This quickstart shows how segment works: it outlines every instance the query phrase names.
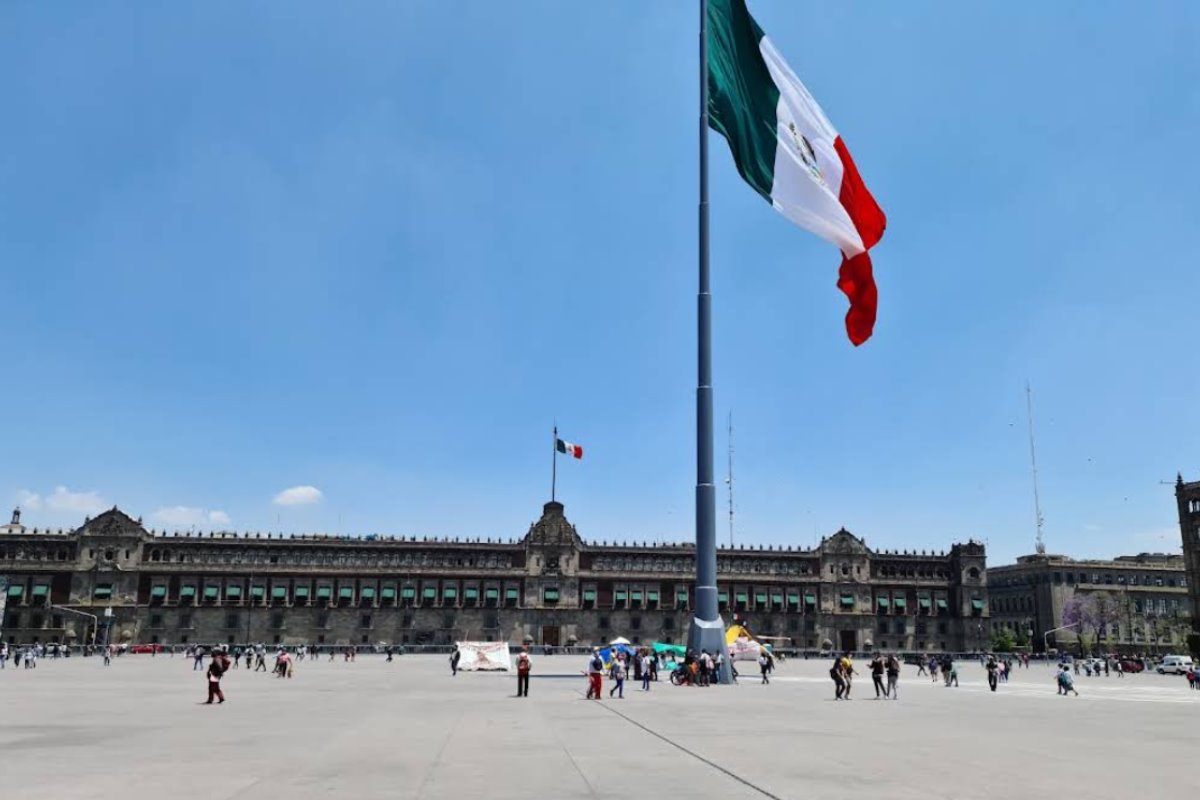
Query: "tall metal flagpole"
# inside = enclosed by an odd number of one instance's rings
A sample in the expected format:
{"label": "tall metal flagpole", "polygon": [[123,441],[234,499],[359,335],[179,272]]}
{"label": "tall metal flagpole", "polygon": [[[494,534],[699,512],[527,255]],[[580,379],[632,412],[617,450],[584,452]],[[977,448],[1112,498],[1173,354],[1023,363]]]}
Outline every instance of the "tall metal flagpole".
{"label": "tall metal flagpole", "polygon": [[[713,655],[725,650],[724,625],[719,615],[716,580],[716,553],[715,490],[713,472],[713,449],[714,443],[711,350],[711,304],[708,232],[708,163],[707,0],[700,0],[699,75],[699,120],[698,289],[698,375],[697,398],[697,480],[695,498],[696,567],[695,614],[689,634],[689,648],[698,654],[702,649]],[[721,674],[721,682],[730,682],[727,656]]]}
{"label": "tall metal flagpole", "polygon": [[553,429],[552,448],[552,493],[551,502],[555,502],[556,488],[556,474],[557,452],[557,429],[556,424]]}

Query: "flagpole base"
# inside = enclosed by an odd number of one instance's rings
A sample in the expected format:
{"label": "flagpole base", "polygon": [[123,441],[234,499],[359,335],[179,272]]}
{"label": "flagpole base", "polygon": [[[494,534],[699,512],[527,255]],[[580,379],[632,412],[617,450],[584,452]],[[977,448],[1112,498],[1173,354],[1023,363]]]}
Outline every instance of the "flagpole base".
{"label": "flagpole base", "polygon": [[698,617],[694,617],[688,635],[688,649],[698,656],[702,651],[706,651],[715,658],[716,653],[725,653],[719,673],[719,683],[728,684],[732,682],[731,664],[725,637],[725,624],[719,615],[715,620],[704,620]]}

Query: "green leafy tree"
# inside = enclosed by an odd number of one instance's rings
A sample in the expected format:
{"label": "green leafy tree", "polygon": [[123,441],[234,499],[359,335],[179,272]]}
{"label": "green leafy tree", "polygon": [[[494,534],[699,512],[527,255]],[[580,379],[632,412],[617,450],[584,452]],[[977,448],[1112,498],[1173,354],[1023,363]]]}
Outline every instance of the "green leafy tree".
{"label": "green leafy tree", "polygon": [[998,628],[992,631],[991,642],[991,648],[993,652],[1004,653],[1012,652],[1018,643],[1012,631],[1005,628]]}

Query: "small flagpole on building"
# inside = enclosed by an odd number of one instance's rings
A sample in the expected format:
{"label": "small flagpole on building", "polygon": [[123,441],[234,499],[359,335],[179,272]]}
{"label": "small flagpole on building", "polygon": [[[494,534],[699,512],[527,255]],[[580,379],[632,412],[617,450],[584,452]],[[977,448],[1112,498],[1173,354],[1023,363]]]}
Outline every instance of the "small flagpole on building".
{"label": "small flagpole on building", "polygon": [[557,452],[557,429],[556,424],[553,429],[552,444],[552,494],[551,501],[555,503],[556,489],[556,474]]}

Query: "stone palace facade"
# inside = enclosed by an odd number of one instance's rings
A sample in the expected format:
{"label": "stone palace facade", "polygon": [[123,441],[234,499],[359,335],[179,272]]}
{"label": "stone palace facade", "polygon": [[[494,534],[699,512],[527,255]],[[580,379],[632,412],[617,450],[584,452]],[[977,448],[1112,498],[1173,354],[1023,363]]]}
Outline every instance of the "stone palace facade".
{"label": "stone palace facade", "polygon": [[[7,579],[1,636],[9,642],[88,643],[97,627],[114,642],[171,644],[256,642],[323,645],[442,644],[464,639],[552,645],[592,644],[623,635],[634,642],[685,641],[693,607],[694,547],[689,544],[648,545],[584,542],[565,516],[562,503],[550,502],[521,539],[511,541],[364,536],[155,533],[115,507],[67,533],[32,530],[20,524],[19,513],[0,532],[0,581]],[[971,541],[943,553],[874,551],[854,535],[842,529],[810,549],[777,546],[721,548],[718,554],[719,598],[726,623],[738,617],[757,635],[780,637],[779,645],[808,648],[974,651],[987,646],[989,606],[984,545]]]}

